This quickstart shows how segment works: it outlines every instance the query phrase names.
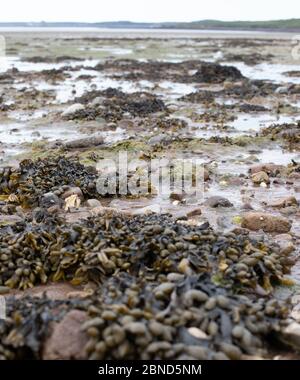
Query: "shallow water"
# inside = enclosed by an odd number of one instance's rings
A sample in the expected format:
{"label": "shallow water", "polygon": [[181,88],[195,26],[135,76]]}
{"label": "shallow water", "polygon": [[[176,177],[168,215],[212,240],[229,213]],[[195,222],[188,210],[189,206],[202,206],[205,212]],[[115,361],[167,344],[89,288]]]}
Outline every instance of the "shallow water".
{"label": "shallow water", "polygon": [[59,69],[65,66],[75,67],[79,65],[89,66],[91,67],[95,66],[98,62],[98,60],[91,60],[77,61],[77,60],[65,62],[55,63],[46,63],[40,62],[36,63],[20,60],[20,57],[8,56],[0,57],[0,72],[5,72],[8,70],[15,68],[21,71],[26,71],[24,72],[30,71],[37,72],[45,70]]}
{"label": "shallow water", "polygon": [[300,77],[290,77],[284,74],[285,72],[292,71],[299,71],[299,65],[289,65],[269,63],[262,63],[254,66],[250,66],[242,62],[226,62],[226,65],[230,65],[234,66],[239,69],[244,76],[251,79],[260,80],[268,80],[273,81],[279,83],[293,83],[300,84]]}
{"label": "shallow water", "polygon": [[249,132],[247,133],[255,132],[259,132],[263,128],[265,128],[273,124],[293,123],[298,119],[292,116],[276,115],[269,114],[265,113],[265,114],[254,115],[250,114],[239,114],[237,118],[232,122],[225,123],[229,126],[235,128],[237,132]]}

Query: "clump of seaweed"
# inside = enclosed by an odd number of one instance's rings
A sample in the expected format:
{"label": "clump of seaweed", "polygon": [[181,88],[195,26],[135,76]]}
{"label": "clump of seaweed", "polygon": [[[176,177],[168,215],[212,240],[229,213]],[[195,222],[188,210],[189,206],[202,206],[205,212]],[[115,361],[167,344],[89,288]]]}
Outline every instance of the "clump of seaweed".
{"label": "clump of seaweed", "polygon": [[260,286],[269,292],[272,284],[280,282],[288,271],[293,261],[272,248],[250,240],[242,235],[227,234],[223,236],[217,234],[207,225],[195,227],[176,222],[168,215],[151,215],[131,217],[123,216],[104,216],[91,218],[78,224],[68,225],[54,218],[37,225],[33,222],[22,223],[5,228],[0,235],[1,259],[0,284],[12,288],[26,289],[40,283],[45,283],[49,280],[54,281],[66,280],[76,285],[91,281],[100,283],[108,276],[124,271],[136,276],[146,276],[153,273],[157,276],[174,272],[186,274],[209,273],[213,281],[238,291],[247,289],[254,291]]}
{"label": "clump of seaweed", "polygon": [[112,89],[108,89],[104,91],[92,91],[85,94],[82,97],[75,99],[79,102],[84,104],[95,99],[97,100],[96,104],[90,103],[86,105],[84,109],[74,112],[74,114],[68,116],[68,119],[93,120],[97,118],[103,118],[109,121],[116,121],[121,120],[124,114],[128,114],[134,117],[143,117],[153,113],[162,112],[166,112],[167,108],[162,100],[155,95],[145,92],[137,92],[130,94],[126,94],[120,91]]}
{"label": "clump of seaweed", "polygon": [[58,191],[61,186],[79,186],[85,196],[94,197],[97,195],[96,187],[97,173],[95,167],[87,167],[81,164],[75,159],[69,159],[62,157],[53,157],[45,159],[39,159],[35,161],[29,160],[25,160],[21,162],[18,168],[7,167],[0,169],[0,188],[1,194],[5,194],[15,197],[16,201],[25,206],[32,206],[36,205],[45,193]]}

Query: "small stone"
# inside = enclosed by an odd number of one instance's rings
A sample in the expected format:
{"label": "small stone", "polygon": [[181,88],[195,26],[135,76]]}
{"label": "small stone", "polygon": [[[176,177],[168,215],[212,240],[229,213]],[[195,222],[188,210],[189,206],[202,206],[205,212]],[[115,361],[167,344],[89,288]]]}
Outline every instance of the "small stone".
{"label": "small stone", "polygon": [[268,174],[263,171],[261,171],[256,173],[251,176],[252,182],[255,184],[263,184],[261,183],[269,184],[270,182],[270,180]]}
{"label": "small stone", "polygon": [[102,207],[101,202],[99,200],[95,199],[90,199],[86,201],[86,206],[90,208]]}
{"label": "small stone", "polygon": [[221,207],[232,207],[233,205],[229,200],[223,197],[219,196],[212,196],[206,200],[204,204],[207,206],[214,208]]}
{"label": "small stone", "polygon": [[192,210],[187,212],[187,218],[191,218],[195,216],[198,216],[202,214],[202,212],[200,208],[196,208]]}
{"label": "small stone", "polygon": [[172,192],[170,195],[170,199],[177,201],[182,202],[185,196],[185,194],[180,192]]}
{"label": "small stone", "polygon": [[104,140],[102,136],[97,136],[99,137],[90,137],[78,139],[66,142],[64,145],[67,149],[71,149],[88,148],[96,146],[101,145],[104,143]]}

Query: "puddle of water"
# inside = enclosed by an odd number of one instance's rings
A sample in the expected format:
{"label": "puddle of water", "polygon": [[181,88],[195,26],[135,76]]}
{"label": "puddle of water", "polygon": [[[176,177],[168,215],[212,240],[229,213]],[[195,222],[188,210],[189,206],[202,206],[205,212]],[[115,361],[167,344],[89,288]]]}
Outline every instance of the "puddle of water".
{"label": "puddle of water", "polygon": [[0,57],[0,72],[4,72],[12,68],[16,68],[20,71],[41,71],[45,70],[58,69],[67,65],[68,66],[75,67],[80,65],[93,67],[100,62],[97,60],[89,59],[82,61],[67,61],[56,63],[47,63],[41,62],[35,63],[31,62],[23,61],[18,57],[7,56],[5,57]]}
{"label": "puddle of water", "polygon": [[[152,83],[147,81],[143,81],[136,83],[125,81],[121,81],[109,78],[100,73],[88,71],[89,70],[80,70],[79,72],[75,72],[71,73],[71,78],[67,78],[63,83],[57,84],[50,84],[44,81],[36,82],[33,86],[39,90],[52,90],[56,92],[56,101],[60,103],[65,103],[72,100],[76,97],[83,95],[86,91],[90,91],[93,89],[104,90],[110,87],[112,88],[116,88],[126,93],[132,93],[144,89]],[[78,77],[83,74],[92,74],[96,77],[89,82],[82,80],[78,79]],[[76,92],[74,95],[74,90]]]}
{"label": "puddle of water", "polygon": [[[164,81],[159,83],[159,87],[167,91],[167,94],[168,95],[172,98],[178,97],[179,96],[183,96],[191,93],[196,92],[196,88],[192,85],[180,83],[176,83],[167,81]],[[159,94],[159,90],[155,93]],[[165,95],[166,95],[165,93],[160,93]]]}
{"label": "puddle of water", "polygon": [[281,165],[287,165],[292,162],[290,161],[294,160],[298,162],[300,159],[300,155],[298,152],[292,153],[294,152],[287,152],[280,149],[265,149],[261,152],[263,153],[255,154],[255,156],[263,163],[271,163]]}
{"label": "puddle of water", "polygon": [[[189,117],[184,116],[176,115],[176,117],[186,121],[189,126],[189,132],[193,137],[200,138],[209,138],[214,136],[225,137],[237,137],[245,135],[250,135],[254,133],[258,132],[263,128],[267,127],[275,123],[292,123],[297,121],[297,118],[289,116],[264,114],[256,115],[248,114],[239,114],[235,120],[231,122],[224,123],[224,126],[229,128],[220,130],[216,122],[201,122],[201,123],[192,121]],[[200,112],[200,107],[198,111]]]}
{"label": "puddle of water", "polygon": [[263,63],[253,66],[249,66],[242,62],[226,62],[226,65],[230,65],[234,66],[239,69],[244,76],[251,79],[264,80],[270,80],[276,82],[289,83],[293,83],[300,84],[300,78],[294,77],[290,77],[283,74],[284,72],[291,71],[299,71],[299,65],[291,65],[277,64]]}
{"label": "puddle of water", "polygon": [[73,130],[75,128],[69,128],[68,125],[59,125],[41,126],[35,127],[31,126],[21,123],[15,123],[13,124],[5,124],[0,125],[0,142],[7,144],[18,144],[29,143],[46,139],[49,141],[54,141],[58,139],[62,140],[62,141],[74,139],[82,134]]}
{"label": "puddle of water", "polygon": [[101,47],[87,47],[89,48],[83,47],[82,47],[77,50],[84,51],[100,51],[106,53],[110,55],[129,55],[133,53],[133,50],[131,49],[121,48],[110,46],[105,46]]}
{"label": "puddle of water", "polygon": [[264,128],[269,126],[275,123],[289,123],[296,122],[297,118],[289,116],[276,115],[264,114],[258,115],[240,114],[233,122],[225,123],[234,128],[239,132],[250,132],[252,131],[257,132]]}
{"label": "puddle of water", "polygon": [[[234,154],[229,157],[217,157],[218,163],[218,169],[219,173],[224,173],[237,175],[242,174],[247,174],[248,170],[250,166],[262,163],[271,163],[281,165],[288,165],[292,160],[299,161],[300,155],[298,152],[288,152],[283,150],[279,147],[271,149],[263,149],[258,153],[252,154],[249,152]],[[253,160],[248,160],[250,156],[257,157],[257,163]]]}
{"label": "puddle of water", "polygon": [[37,119],[41,118],[45,115],[47,115],[47,111],[45,110],[39,109],[41,110],[29,111],[13,111],[9,113],[9,117],[15,119],[19,121],[28,121]]}

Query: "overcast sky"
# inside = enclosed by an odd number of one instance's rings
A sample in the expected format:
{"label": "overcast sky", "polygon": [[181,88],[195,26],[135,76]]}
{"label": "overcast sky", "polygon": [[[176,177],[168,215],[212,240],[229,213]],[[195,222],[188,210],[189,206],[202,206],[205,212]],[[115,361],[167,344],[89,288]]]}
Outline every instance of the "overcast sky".
{"label": "overcast sky", "polygon": [[116,21],[120,20],[141,21],[189,21],[205,19],[238,20],[260,20],[294,18],[300,18],[300,0],[194,0],[86,0],[82,1],[76,0],[9,0],[2,3],[0,14],[0,21],[4,22],[19,21],[86,21],[90,22],[101,21]]}

